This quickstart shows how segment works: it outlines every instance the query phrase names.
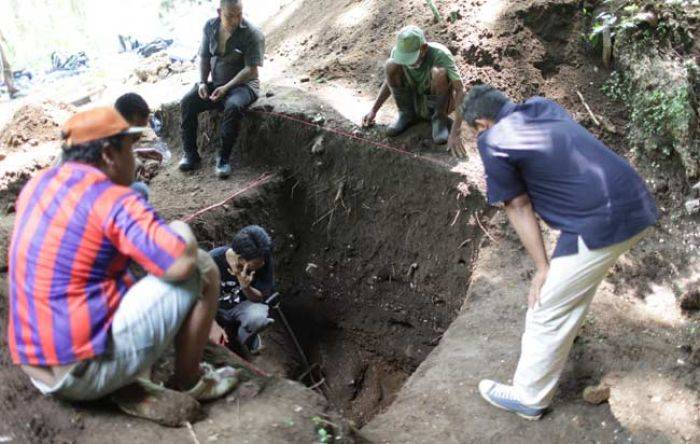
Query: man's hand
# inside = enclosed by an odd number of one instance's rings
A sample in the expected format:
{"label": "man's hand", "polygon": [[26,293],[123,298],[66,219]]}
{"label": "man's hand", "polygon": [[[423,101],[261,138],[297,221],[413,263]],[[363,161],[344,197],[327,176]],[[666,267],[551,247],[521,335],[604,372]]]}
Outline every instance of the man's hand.
{"label": "man's hand", "polygon": [[468,157],[467,152],[462,141],[461,132],[457,131],[452,131],[449,136],[447,146],[450,153],[455,157],[463,159],[467,159]]}
{"label": "man's hand", "polygon": [[376,113],[377,115],[376,110],[372,109],[363,117],[362,122],[362,127],[366,128],[375,125]]}
{"label": "man's hand", "polygon": [[201,99],[206,100],[209,98],[209,94],[208,87],[206,83],[200,83],[198,89],[198,94]]}
{"label": "man's hand", "polygon": [[214,90],[210,97],[210,101],[216,102],[225,97],[229,89],[225,86],[220,86]]}
{"label": "man's hand", "polygon": [[240,273],[236,276],[239,283],[242,289],[249,288],[252,284],[255,275],[255,271],[251,271],[249,274],[248,264],[246,264]]}
{"label": "man's hand", "polygon": [[541,290],[546,280],[548,272],[548,268],[544,268],[537,271],[532,280],[529,292],[528,299],[528,307],[532,309],[539,304],[540,300],[540,296]]}
{"label": "man's hand", "polygon": [[229,341],[228,335],[224,329],[215,321],[214,321],[210,330],[209,337],[210,342],[217,344],[226,345]]}

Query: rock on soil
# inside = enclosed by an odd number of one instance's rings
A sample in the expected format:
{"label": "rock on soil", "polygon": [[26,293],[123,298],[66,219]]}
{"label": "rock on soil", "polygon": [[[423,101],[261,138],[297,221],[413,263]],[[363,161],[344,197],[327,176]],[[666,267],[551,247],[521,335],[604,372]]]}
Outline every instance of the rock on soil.
{"label": "rock on soil", "polygon": [[170,56],[165,52],[161,52],[145,59],[134,71],[134,75],[136,79],[137,83],[155,83],[177,73],[181,73],[189,70],[193,68],[192,63],[184,62],[175,62],[171,61]]}
{"label": "rock on soil", "polygon": [[602,384],[597,386],[590,386],[585,388],[583,392],[583,399],[587,402],[591,404],[597,405],[607,401],[610,398],[611,388],[607,385]]}

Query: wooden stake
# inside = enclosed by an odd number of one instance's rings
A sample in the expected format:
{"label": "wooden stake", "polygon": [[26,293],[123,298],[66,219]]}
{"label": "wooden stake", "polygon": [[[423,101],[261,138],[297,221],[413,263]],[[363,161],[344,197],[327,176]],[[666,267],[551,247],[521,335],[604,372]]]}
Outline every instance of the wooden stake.
{"label": "wooden stake", "polygon": [[432,11],[434,16],[434,20],[436,23],[441,21],[442,17],[433,0],[426,0],[426,4],[430,7]]}
{"label": "wooden stake", "polygon": [[601,125],[600,121],[597,118],[585,100],[583,96],[580,91],[576,90],[576,92],[581,101],[592,119],[596,126],[600,127]]}

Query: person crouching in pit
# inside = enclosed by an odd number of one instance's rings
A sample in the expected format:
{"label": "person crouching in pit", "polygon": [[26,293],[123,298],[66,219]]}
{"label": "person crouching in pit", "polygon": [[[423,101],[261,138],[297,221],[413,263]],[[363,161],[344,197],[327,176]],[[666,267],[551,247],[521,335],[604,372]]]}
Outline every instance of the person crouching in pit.
{"label": "person crouching in pit", "polygon": [[209,252],[219,269],[221,277],[221,285],[218,311],[210,333],[210,341],[226,345],[234,351],[248,358],[250,354],[256,354],[261,350],[262,342],[258,333],[275,321],[269,317],[269,307],[266,302],[272,293],[274,285],[274,276],[272,254],[272,241],[267,232],[261,226],[253,225],[240,229],[229,246],[222,246]]}

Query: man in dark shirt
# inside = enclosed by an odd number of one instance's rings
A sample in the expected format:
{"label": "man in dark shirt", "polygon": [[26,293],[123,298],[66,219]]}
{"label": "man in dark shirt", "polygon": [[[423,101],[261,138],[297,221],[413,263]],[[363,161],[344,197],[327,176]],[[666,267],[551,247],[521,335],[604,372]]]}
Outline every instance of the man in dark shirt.
{"label": "man in dark shirt", "polygon": [[200,52],[200,81],[183,99],[181,105],[181,130],[184,155],[178,167],[183,171],[191,171],[198,168],[201,160],[197,148],[197,136],[198,116],[201,112],[214,109],[224,110],[220,129],[221,145],[215,171],[218,177],[226,178],[230,175],[231,169],[229,164],[231,151],[236,141],[241,121],[247,108],[258,99],[260,86],[258,69],[263,64],[265,40],[261,31],[243,17],[241,0],[221,0],[217,18],[211,19],[205,24]]}
{"label": "man in dark shirt", "polygon": [[266,301],[272,293],[274,286],[274,276],[272,256],[272,242],[266,231],[261,226],[251,225],[240,230],[234,238],[230,246],[223,246],[209,252],[218,267],[221,275],[221,288],[216,321],[211,330],[210,338],[213,342],[229,344],[235,351],[240,351],[245,346],[244,351],[257,352],[261,346],[259,332],[274,321],[269,316],[269,308]]}
{"label": "man in dark shirt", "polygon": [[[484,379],[479,384],[480,393],[491,404],[529,419],[539,419],[548,406],[572,345],[598,286],[618,257],[633,247],[658,218],[655,202],[643,180],[625,160],[614,153],[570,117],[565,110],[552,101],[538,97],[514,105],[502,92],[481,84],[470,91],[462,105],[462,117],[478,134],[478,149],[485,168],[489,204],[505,203],[506,214],[536,266],[528,298],[528,310],[520,360],[511,386]],[[536,214],[561,234],[550,262],[547,258]]]}

